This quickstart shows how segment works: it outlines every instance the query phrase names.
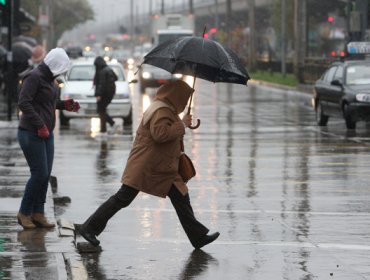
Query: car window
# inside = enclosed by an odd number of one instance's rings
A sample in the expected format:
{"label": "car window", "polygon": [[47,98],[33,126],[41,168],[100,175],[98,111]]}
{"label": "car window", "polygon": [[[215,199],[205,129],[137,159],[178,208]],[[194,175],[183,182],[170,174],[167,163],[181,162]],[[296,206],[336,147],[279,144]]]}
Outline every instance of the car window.
{"label": "car window", "polygon": [[333,80],[338,80],[342,82],[343,82],[343,66],[341,65],[340,64],[337,68],[337,69],[334,74]]}
{"label": "car window", "polygon": [[370,84],[370,64],[368,65],[352,65],[347,67],[346,72],[346,84],[351,85],[357,85]]}
{"label": "car window", "polygon": [[335,72],[336,72],[337,68],[337,66],[333,66],[335,67],[331,67],[326,73],[324,77],[324,81],[328,83],[331,83],[332,79],[333,80]]}
{"label": "car window", "polygon": [[92,64],[91,66],[87,65],[79,65],[77,66],[72,66],[68,74],[68,80],[71,81],[92,81],[95,73],[95,68]]}
{"label": "car window", "polygon": [[[68,80],[71,81],[92,81],[95,74],[95,67],[92,65],[74,65],[70,70],[68,74]],[[125,81],[124,73],[123,72],[121,68],[117,65],[110,65],[110,66],[117,76],[119,81]]]}

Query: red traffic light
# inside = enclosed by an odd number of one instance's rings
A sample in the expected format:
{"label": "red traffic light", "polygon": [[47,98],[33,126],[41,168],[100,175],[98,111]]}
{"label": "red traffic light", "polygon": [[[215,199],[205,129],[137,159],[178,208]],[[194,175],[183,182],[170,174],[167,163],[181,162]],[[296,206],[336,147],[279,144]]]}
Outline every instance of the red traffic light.
{"label": "red traffic light", "polygon": [[217,28],[211,28],[210,31],[210,33],[216,33],[217,32]]}
{"label": "red traffic light", "polygon": [[330,23],[334,22],[334,17],[330,16],[328,16],[327,21]]}

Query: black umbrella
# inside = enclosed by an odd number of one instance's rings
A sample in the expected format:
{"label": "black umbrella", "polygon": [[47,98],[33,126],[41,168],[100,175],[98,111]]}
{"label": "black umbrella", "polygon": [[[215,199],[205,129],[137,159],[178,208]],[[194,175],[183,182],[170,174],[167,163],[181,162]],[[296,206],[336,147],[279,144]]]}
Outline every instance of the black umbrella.
{"label": "black umbrella", "polygon": [[231,50],[223,46],[218,42],[200,37],[191,37],[187,36],[164,42],[145,55],[143,63],[153,65],[166,70],[172,73],[179,73],[194,76],[213,82],[221,82],[243,84],[247,83],[249,76],[243,64],[236,54]]}
{"label": "black umbrella", "polygon": [[[178,73],[186,75],[194,76],[194,84],[197,77],[213,82],[217,82],[234,83],[246,85],[250,78],[244,65],[235,53],[228,48],[223,46],[218,42],[200,37],[192,37],[186,36],[164,42],[153,49],[144,58],[143,63],[159,67],[173,74]],[[192,128],[198,127],[200,123],[198,119],[198,125]],[[187,113],[190,114],[190,105]]]}

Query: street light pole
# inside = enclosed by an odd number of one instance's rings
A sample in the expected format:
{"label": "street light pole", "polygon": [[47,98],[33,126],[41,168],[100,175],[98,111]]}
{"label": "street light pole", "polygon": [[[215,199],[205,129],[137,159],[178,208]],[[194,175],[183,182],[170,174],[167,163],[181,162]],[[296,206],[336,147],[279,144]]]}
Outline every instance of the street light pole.
{"label": "street light pole", "polygon": [[9,0],[8,11],[8,18],[7,26],[8,24],[7,45],[8,49],[7,58],[7,75],[8,75],[6,83],[7,83],[7,120],[11,122],[12,116],[12,98],[16,93],[15,86],[16,88],[15,77],[15,73],[13,73],[13,59],[12,46],[13,24],[13,10],[14,0]]}
{"label": "street light pole", "polygon": [[214,1],[215,9],[215,27],[218,31],[219,27],[219,15],[218,4],[218,0],[214,0],[215,2]]}
{"label": "street light pole", "polygon": [[286,36],[286,0],[282,0],[281,5],[281,71],[284,77],[286,74],[286,48],[285,44]]}

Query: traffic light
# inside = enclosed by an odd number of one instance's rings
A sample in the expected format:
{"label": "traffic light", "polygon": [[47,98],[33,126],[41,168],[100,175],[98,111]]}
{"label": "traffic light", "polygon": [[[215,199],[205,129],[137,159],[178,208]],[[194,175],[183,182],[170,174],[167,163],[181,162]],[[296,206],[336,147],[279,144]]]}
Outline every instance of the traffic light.
{"label": "traffic light", "polygon": [[5,0],[0,0],[0,4],[1,6],[5,6],[7,1]]}
{"label": "traffic light", "polygon": [[329,23],[333,23],[334,21],[334,17],[332,16],[328,16],[327,20]]}

